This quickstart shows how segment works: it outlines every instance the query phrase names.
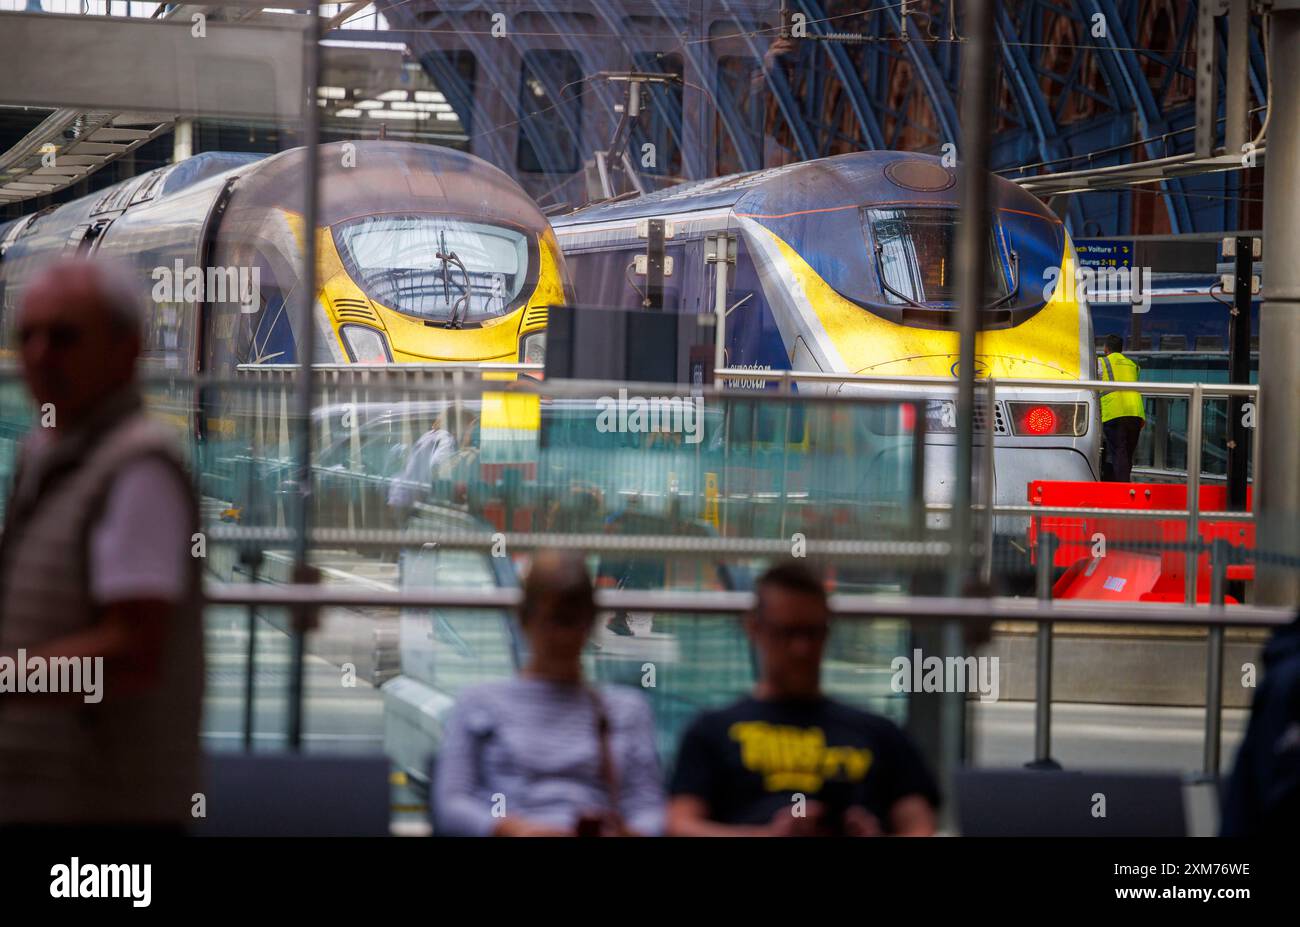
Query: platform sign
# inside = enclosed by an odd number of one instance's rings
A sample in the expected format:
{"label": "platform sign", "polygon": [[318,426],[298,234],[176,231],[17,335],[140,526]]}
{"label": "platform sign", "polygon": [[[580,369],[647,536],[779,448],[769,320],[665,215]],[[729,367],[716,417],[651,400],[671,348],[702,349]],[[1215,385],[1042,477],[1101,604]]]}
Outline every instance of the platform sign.
{"label": "platform sign", "polygon": [[1134,242],[1130,240],[1092,239],[1075,239],[1074,243],[1078,256],[1080,266],[1094,268],[1128,268],[1132,266],[1134,251]]}
{"label": "platform sign", "polygon": [[[0,104],[135,113],[241,118],[258,117],[296,123],[306,102],[303,28],[312,21],[305,16],[281,16],[267,23],[215,22],[204,26],[201,37],[196,30],[202,15],[179,11],[174,18],[149,19],[0,11],[0,62],[4,62],[4,79],[0,80]],[[292,0],[284,6],[304,7],[302,0]]]}

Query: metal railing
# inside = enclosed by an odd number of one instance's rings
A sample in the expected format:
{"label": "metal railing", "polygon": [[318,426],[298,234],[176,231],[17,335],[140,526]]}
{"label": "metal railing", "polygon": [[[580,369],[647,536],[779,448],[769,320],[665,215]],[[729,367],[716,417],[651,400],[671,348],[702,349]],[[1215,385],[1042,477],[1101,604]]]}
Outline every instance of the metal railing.
{"label": "metal railing", "polygon": [[[1188,539],[1196,537],[1200,521],[1201,451],[1204,435],[1203,405],[1206,398],[1248,397],[1256,403],[1255,422],[1259,421],[1259,388],[1257,384],[1166,383],[1137,381],[1133,389],[1145,396],[1190,396],[1187,442],[1187,507],[1182,510],[1165,510],[1158,514],[1084,508],[1055,508],[1049,513],[1087,515],[1112,514],[1117,517],[1178,518],[1185,520]],[[940,377],[885,377],[805,371],[768,371],[725,368],[715,372],[715,378],[747,378],[778,382],[780,393],[790,393],[796,383],[935,388],[955,392],[958,386],[954,380]],[[982,380],[989,408],[993,408],[999,388],[1087,391],[1098,394],[1116,389],[1115,381],[1093,380],[1056,380],[1009,378],[987,378]],[[992,504],[990,480],[986,480],[985,507],[995,515],[1010,514],[1047,515],[1049,510],[1032,506],[997,506]],[[1189,550],[1186,570],[1185,603],[1194,605],[1196,598],[1196,554]],[[1217,513],[1213,517],[1254,522],[1255,512]],[[1253,436],[1255,458],[1259,456],[1260,429],[1255,426]],[[983,573],[988,571],[992,545],[986,543]],[[994,442],[986,442],[990,454]]]}
{"label": "metal railing", "polygon": [[[839,619],[907,621],[911,625],[942,625],[954,622],[1033,622],[1050,629],[1056,622],[1208,628],[1205,689],[1206,709],[1202,773],[1211,779],[1218,776],[1221,759],[1223,649],[1225,628],[1280,627],[1297,619],[1294,609],[1250,606],[1222,607],[1222,567],[1227,558],[1218,558],[1215,581],[1218,605],[1199,607],[1138,602],[1118,616],[1113,603],[1052,602],[1046,598],[1033,599],[866,595],[832,595],[829,602],[832,615]],[[219,606],[271,607],[316,610],[324,606],[492,610],[515,610],[522,600],[519,588],[393,590],[297,584],[209,584],[204,592],[208,604]],[[601,589],[596,592],[597,607],[603,611],[634,611],[664,614],[739,615],[751,610],[756,599],[751,592],[690,592]],[[1035,699],[1034,753],[1037,761],[1050,757],[1052,639],[1039,635]]]}
{"label": "metal railing", "polygon": [[[527,551],[554,549],[626,554],[709,554],[721,557],[779,557],[792,555],[789,539],[672,535],[631,535],[542,532],[514,533],[461,530],[314,528],[308,532],[309,546],[315,548],[346,547],[392,549],[432,546],[488,553],[492,550]],[[951,555],[951,545],[945,540],[907,540],[807,539],[804,550],[807,556],[833,560],[870,558],[873,562],[893,566],[920,562],[941,563]],[[287,545],[297,537],[294,528],[212,525],[206,533],[210,543]]]}
{"label": "metal railing", "polygon": [[[972,618],[1039,622],[1039,677],[1035,740],[1043,757],[1050,750],[1051,634],[1056,621],[1150,624],[1187,624],[1208,626],[1207,673],[1217,664],[1221,675],[1207,680],[1206,767],[1217,769],[1224,626],[1280,625],[1291,617],[1289,609],[1223,608],[1222,558],[1215,559],[1212,606],[1195,607],[1196,562],[1203,548],[1189,543],[1186,552],[1188,566],[1184,606],[1139,605],[1117,622],[1114,605],[1051,604],[992,599],[839,597],[834,602],[838,614],[860,618],[900,618],[915,622]],[[418,594],[293,586],[217,586],[209,591],[213,604],[304,606],[337,605],[513,607],[514,592],[474,592],[459,600],[445,592]],[[508,535],[506,548],[519,551],[551,547],[675,553],[707,552],[760,557],[790,553],[787,541],[756,538],[629,537],[554,535]],[[1115,516],[1141,519],[1184,518],[1189,542],[1198,537],[1200,468],[1190,465],[1187,473],[1188,503],[1187,509],[1136,510],[993,504],[991,481],[985,481],[983,501],[971,505],[975,512],[1032,517],[1055,515]],[[488,549],[500,539],[483,532],[446,533],[315,528],[307,532],[306,543],[319,547],[342,543],[365,548],[431,544]],[[820,541],[808,538],[808,555],[829,558],[870,558],[888,566],[917,561],[940,562],[953,550],[947,541],[885,542],[847,539]],[[881,377],[723,368],[717,377],[775,380],[788,395],[796,382],[899,387],[917,391],[958,389],[954,380],[936,377]],[[428,376],[432,379],[539,370],[541,365],[407,365],[394,376],[387,367],[370,371],[345,364],[320,367],[326,379],[374,377],[376,384],[396,376],[407,383]],[[626,601],[602,593],[602,606],[700,612],[740,612],[749,606],[746,593],[720,599],[704,593],[678,601],[669,594],[620,592]],[[1191,396],[1193,415],[1189,416],[1189,451],[1201,447],[1203,420],[1197,413],[1206,397],[1241,396],[1259,398],[1257,385],[1139,383],[1139,393]],[[982,382],[989,398],[995,402],[998,388],[1104,391],[1116,388],[1112,382],[988,378]],[[236,544],[291,543],[301,540],[293,529],[210,527],[210,540]],[[253,381],[289,386],[297,365],[271,365],[239,371]],[[1214,512],[1215,520],[1254,521],[1253,512]],[[982,546],[986,574],[991,565],[991,544],[987,535]],[[929,504],[928,511],[951,511],[951,506]],[[1050,584],[1040,584],[1040,596],[1050,598]],[[985,454],[992,458],[993,441],[984,442]],[[157,377],[158,382],[175,383],[184,378]],[[1050,571],[1051,555],[1038,558]],[[1259,428],[1253,434],[1258,449]]]}
{"label": "metal railing", "polygon": [[[983,509],[992,515],[1066,515],[1107,516],[1140,519],[1179,518],[1185,520],[1187,537],[1184,594],[1186,614],[1197,616],[1194,623],[1205,624],[1206,611],[1195,607],[1199,556],[1205,547],[1199,543],[1201,462],[1204,433],[1204,403],[1207,398],[1248,397],[1256,403],[1255,422],[1260,421],[1258,405],[1260,391],[1257,384],[1162,383],[1138,381],[1133,388],[1144,396],[1187,396],[1189,400],[1185,510],[1137,510],[1005,505],[994,505],[991,480],[986,478]],[[715,372],[715,377],[745,377],[777,382],[781,393],[790,393],[796,383],[935,388],[956,393],[957,383],[941,377],[888,377],[810,372],[723,369]],[[1204,774],[1217,775],[1219,763],[1224,622],[1210,622],[1207,644],[1206,724]],[[1035,729],[1035,760],[1050,761],[1050,703],[1053,620],[1040,617],[1038,621]],[[987,408],[994,409],[998,387],[1100,393],[1117,389],[1111,380],[984,379]],[[1038,593],[1041,600],[1050,600],[1054,536],[1039,534],[1050,545],[1039,553]],[[1212,574],[1211,607],[1216,615],[1223,611],[1223,557],[1218,557]],[[981,572],[987,582],[992,568],[992,517],[986,517]],[[1254,523],[1257,512],[1214,512],[1214,519]],[[994,441],[985,441],[985,466],[991,470]],[[1259,460],[1260,428],[1253,428],[1254,458]],[[943,506],[930,504],[926,510],[942,510]]]}

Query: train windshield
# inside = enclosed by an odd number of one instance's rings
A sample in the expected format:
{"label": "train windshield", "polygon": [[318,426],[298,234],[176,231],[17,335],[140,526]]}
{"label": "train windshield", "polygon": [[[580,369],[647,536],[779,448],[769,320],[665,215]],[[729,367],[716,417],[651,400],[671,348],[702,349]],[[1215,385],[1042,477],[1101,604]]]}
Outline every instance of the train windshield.
{"label": "train windshield", "polygon": [[472,222],[449,216],[407,216],[379,215],[349,221],[333,228],[334,237],[346,270],[373,300],[387,307],[420,318],[456,324],[481,322],[507,313],[523,291],[530,275],[530,244],[526,233],[509,227]]}
{"label": "train windshield", "polygon": [[[881,280],[890,303],[926,306],[957,301],[958,276],[953,258],[957,234],[957,218],[955,210],[944,208],[866,209],[866,221],[869,226]],[[990,271],[985,288],[985,305],[999,303],[1009,296],[1009,284],[992,230],[986,243]]]}

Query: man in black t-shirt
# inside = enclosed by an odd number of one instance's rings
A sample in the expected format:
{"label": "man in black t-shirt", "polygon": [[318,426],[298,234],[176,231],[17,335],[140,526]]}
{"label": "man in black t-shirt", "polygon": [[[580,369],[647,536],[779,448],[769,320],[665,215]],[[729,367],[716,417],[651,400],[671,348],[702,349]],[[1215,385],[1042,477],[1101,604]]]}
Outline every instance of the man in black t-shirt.
{"label": "man in black t-shirt", "polygon": [[931,835],[935,829],[939,791],[914,746],[889,720],[825,698],[820,689],[821,658],[829,629],[829,613],[824,587],[806,567],[790,563],[771,568],[757,581],[758,604],[745,623],[759,660],[759,680],[752,695],[729,707],[701,715],[684,734],[670,791],[667,832],[678,836]]}

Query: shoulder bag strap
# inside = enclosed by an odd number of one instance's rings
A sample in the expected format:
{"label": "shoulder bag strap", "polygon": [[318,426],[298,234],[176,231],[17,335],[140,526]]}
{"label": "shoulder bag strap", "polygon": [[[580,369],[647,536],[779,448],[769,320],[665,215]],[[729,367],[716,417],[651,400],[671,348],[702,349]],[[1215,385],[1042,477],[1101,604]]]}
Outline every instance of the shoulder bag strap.
{"label": "shoulder bag strap", "polygon": [[599,752],[600,776],[609,796],[612,811],[617,812],[619,805],[619,783],[617,771],[614,764],[611,746],[610,724],[603,700],[595,687],[589,689],[595,711],[596,732]]}

